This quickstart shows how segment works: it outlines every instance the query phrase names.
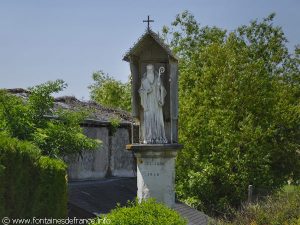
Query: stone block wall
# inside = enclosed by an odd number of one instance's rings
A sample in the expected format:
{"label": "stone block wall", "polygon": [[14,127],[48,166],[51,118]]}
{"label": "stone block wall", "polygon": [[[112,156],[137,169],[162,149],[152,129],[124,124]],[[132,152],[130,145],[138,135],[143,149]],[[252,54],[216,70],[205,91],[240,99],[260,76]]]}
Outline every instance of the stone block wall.
{"label": "stone block wall", "polygon": [[113,130],[109,123],[95,123],[91,122],[82,124],[85,133],[88,137],[100,139],[102,142],[102,146],[98,149],[94,151],[84,151],[82,155],[74,155],[68,156],[65,160],[68,166],[68,176],[69,180],[89,180],[115,176],[116,177],[136,177],[136,163],[133,154],[124,147],[131,142],[131,125],[128,123],[122,124],[117,128]]}

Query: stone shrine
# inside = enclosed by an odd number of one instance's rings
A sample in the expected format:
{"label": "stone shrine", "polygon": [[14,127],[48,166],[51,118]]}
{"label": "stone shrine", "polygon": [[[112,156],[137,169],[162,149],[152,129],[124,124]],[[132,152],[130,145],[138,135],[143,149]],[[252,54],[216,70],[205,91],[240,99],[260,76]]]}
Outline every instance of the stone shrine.
{"label": "stone shrine", "polygon": [[145,33],[129,51],[125,55],[123,59],[130,63],[132,79],[132,115],[139,126],[139,143],[132,143],[126,146],[126,149],[133,151],[137,161],[137,173],[138,199],[140,200],[152,197],[168,206],[173,207],[175,203],[175,160],[177,153],[182,147],[178,142],[178,59],[158,35],[150,29],[149,22],[153,22],[148,18],[148,27]]}

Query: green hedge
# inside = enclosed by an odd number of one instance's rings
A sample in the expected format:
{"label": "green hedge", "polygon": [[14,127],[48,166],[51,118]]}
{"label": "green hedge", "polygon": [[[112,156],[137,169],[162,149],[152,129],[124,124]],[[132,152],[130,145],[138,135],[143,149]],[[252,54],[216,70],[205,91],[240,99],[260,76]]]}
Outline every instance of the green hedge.
{"label": "green hedge", "polygon": [[29,218],[34,216],[41,218],[47,217],[58,218],[64,218],[67,214],[67,191],[66,168],[65,164],[61,161],[56,159],[51,159],[41,155],[40,150],[35,146],[27,142],[8,137],[0,133],[0,217],[7,216],[13,218]]}
{"label": "green hedge", "polygon": [[96,219],[94,223],[91,223],[91,225],[105,224],[118,225],[155,225],[186,225],[187,221],[180,216],[177,212],[171,209],[160,203],[158,203],[153,199],[149,199],[149,200],[138,203],[137,200],[134,202],[128,203],[128,205],[124,207],[119,206],[108,214],[103,216]]}

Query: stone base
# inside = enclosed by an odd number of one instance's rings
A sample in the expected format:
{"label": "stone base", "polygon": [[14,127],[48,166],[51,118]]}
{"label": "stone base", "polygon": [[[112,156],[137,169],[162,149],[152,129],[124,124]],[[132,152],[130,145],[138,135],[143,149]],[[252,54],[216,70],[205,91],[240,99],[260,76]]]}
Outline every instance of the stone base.
{"label": "stone base", "polygon": [[175,203],[175,160],[177,153],[182,147],[182,145],[176,144],[133,144],[125,146],[127,150],[132,150],[137,158],[137,188],[138,186],[137,196],[139,200],[150,198],[154,198],[158,201],[163,203],[170,207],[173,207]]}

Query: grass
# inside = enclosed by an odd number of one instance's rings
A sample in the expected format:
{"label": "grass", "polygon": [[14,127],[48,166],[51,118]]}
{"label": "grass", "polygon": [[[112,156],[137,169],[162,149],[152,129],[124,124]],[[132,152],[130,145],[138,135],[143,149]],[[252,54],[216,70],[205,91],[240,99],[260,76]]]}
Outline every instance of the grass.
{"label": "grass", "polygon": [[262,201],[255,203],[244,205],[241,210],[235,212],[234,218],[231,221],[221,220],[214,221],[210,224],[229,225],[300,225],[300,186],[287,185],[281,190],[270,196],[266,197],[266,199]]}

